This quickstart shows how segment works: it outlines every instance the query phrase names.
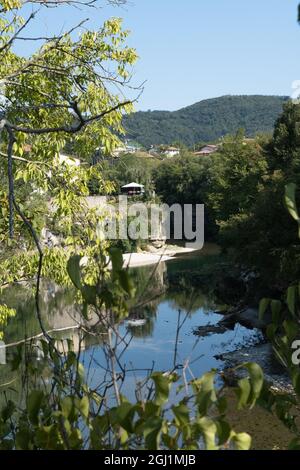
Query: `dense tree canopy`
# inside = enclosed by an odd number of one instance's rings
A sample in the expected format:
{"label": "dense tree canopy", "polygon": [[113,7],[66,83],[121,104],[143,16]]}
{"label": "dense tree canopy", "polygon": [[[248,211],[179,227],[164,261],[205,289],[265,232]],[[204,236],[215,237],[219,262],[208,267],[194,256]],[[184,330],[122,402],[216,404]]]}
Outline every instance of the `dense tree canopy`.
{"label": "dense tree canopy", "polygon": [[[163,161],[153,172],[153,179],[156,191],[163,201],[170,205],[177,203],[182,204],[206,204],[207,200],[207,196],[211,183],[211,175],[210,168],[212,164],[212,159],[207,157],[201,159],[185,152],[178,157]],[[206,223],[205,225],[206,239],[210,239],[216,235],[216,226],[211,209],[208,205],[206,205],[205,216]]]}
{"label": "dense tree canopy", "polygon": [[[113,193],[117,195],[121,193],[121,187],[129,183],[134,182],[144,185],[146,193],[146,197],[150,198],[154,190],[152,173],[155,168],[160,164],[160,160],[143,152],[135,154],[124,154],[117,158],[105,159],[102,163],[98,164],[98,169],[104,179],[112,182],[114,186]],[[99,179],[93,178],[89,181],[90,194],[101,194],[101,181],[99,186]]]}
{"label": "dense tree canopy", "polygon": [[[235,257],[241,264],[255,270],[261,275],[265,286],[271,284],[281,289],[290,282],[299,277],[299,245],[296,227],[286,210],[284,202],[284,190],[286,183],[295,182],[299,188],[300,180],[299,176],[300,162],[299,158],[300,146],[298,120],[300,105],[290,102],[285,105],[283,113],[276,122],[273,138],[269,141],[257,142],[250,152],[238,151],[236,155],[238,165],[244,174],[240,173],[235,185],[233,177],[237,167],[234,158],[224,159],[220,162],[221,171],[215,170],[217,185],[213,187],[210,197],[212,203],[216,205],[218,218],[221,229],[220,233],[222,242],[226,247],[234,249]],[[218,180],[220,173],[224,178],[220,187]],[[269,279],[272,272],[272,283]],[[233,206],[227,207],[233,202]]]}
{"label": "dense tree canopy", "polygon": [[233,134],[240,128],[244,128],[248,138],[260,132],[272,132],[275,121],[281,113],[283,104],[288,98],[273,96],[226,96],[218,98],[205,100],[174,112],[164,111],[158,111],[138,112],[124,119],[124,124],[129,138],[133,138],[145,146],[164,144],[171,144],[177,140],[189,146],[193,146],[201,141],[207,142],[214,141],[228,134]]}

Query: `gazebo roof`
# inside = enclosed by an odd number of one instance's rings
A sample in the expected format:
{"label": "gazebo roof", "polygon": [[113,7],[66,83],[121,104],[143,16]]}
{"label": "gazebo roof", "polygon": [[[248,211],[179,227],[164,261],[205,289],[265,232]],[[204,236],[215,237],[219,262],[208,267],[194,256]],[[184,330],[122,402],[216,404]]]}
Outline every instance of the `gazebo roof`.
{"label": "gazebo roof", "polygon": [[126,185],[122,186],[122,188],[135,188],[137,187],[142,188],[145,186],[140,184],[133,182],[131,183],[130,183]]}

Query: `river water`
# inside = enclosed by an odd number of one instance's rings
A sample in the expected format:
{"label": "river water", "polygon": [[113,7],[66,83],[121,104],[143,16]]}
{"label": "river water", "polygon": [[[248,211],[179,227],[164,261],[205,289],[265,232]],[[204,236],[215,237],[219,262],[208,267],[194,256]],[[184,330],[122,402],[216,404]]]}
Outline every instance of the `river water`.
{"label": "river water", "polygon": [[[206,266],[215,262],[214,256],[208,255],[204,252],[172,260],[155,267],[138,268],[132,271],[137,290],[137,298],[131,307],[129,317],[116,326],[120,338],[125,336],[127,347],[120,343],[120,367],[117,366],[117,373],[126,368],[126,379],[122,385],[121,392],[133,401],[136,397],[135,388],[143,382],[151,370],[169,371],[174,369],[180,373],[184,372],[187,380],[200,376],[213,368],[221,370],[225,364],[217,358],[220,354],[258,343],[261,339],[260,331],[247,329],[237,323],[232,330],[212,332],[208,329],[200,335],[194,334],[199,328],[214,325],[222,318],[218,312],[222,308],[209,286],[189,281],[191,272],[197,274]],[[74,302],[75,294],[74,289],[60,287],[49,281],[43,281],[41,295],[41,305],[44,324],[64,345],[64,340],[69,339],[73,341],[75,351],[80,351],[80,359],[84,363],[89,385],[101,392],[105,370],[106,360],[103,350],[103,340],[100,335],[85,335],[77,327],[81,318],[79,306]],[[7,364],[0,364],[0,386],[10,383],[6,390],[6,398],[21,399],[24,392],[19,372],[11,370],[10,361],[17,350],[17,343],[40,334],[40,328],[35,314],[34,289],[22,284],[4,289],[0,297],[0,302],[16,309],[16,315],[10,319],[4,330],[3,340],[7,346],[6,350]],[[291,437],[275,417],[260,409],[254,413],[243,411],[238,413],[229,392],[229,418],[237,430],[250,432],[254,437],[254,447],[260,449],[279,448],[287,445]],[[170,401],[176,397],[171,394]],[[50,378],[45,375],[44,381]],[[33,344],[39,342],[33,339]]]}
{"label": "river water", "polygon": [[[142,305],[137,308],[133,302],[129,317],[117,326],[121,338],[127,334],[126,341],[130,338],[130,343],[122,355],[122,366],[129,370],[135,369],[134,373],[128,372],[128,379],[124,385],[124,394],[131,396],[133,388],[132,380],[139,381],[152,369],[164,371],[186,367],[188,378],[197,377],[213,368],[222,369],[223,363],[215,357],[225,352],[233,351],[243,346],[257,343],[261,338],[258,330],[250,330],[238,324],[231,330],[215,333],[209,333],[199,336],[194,333],[200,327],[216,324],[222,317],[217,313],[219,306],[213,294],[203,291],[200,285],[197,289],[184,285],[184,272],[200,269],[207,261],[207,257],[200,254],[172,260],[155,267],[147,267],[135,269],[132,274],[137,285],[137,303]],[[101,338],[87,335],[83,338],[76,327],[80,317],[80,309],[74,302],[75,292],[71,289],[62,288],[50,282],[42,282],[41,303],[44,322],[48,330],[57,330],[55,335],[62,339],[73,339],[75,350],[79,348],[79,335],[82,362],[89,365],[90,378],[94,386],[102,381],[105,358]],[[4,331],[4,342],[9,345],[13,345],[26,337],[30,338],[40,333],[39,325],[36,318],[33,291],[27,287],[21,285],[4,289],[0,301],[17,310],[16,316],[10,319]],[[183,286],[174,285],[172,279],[183,274]],[[8,346],[6,355],[10,357],[14,347]],[[0,374],[4,371],[4,366],[0,366]]]}

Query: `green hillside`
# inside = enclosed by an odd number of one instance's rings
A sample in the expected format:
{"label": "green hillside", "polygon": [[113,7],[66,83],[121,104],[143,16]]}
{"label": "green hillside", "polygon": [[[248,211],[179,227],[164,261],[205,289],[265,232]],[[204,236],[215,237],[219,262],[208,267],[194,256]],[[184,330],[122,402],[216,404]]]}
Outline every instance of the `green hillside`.
{"label": "green hillside", "polygon": [[235,132],[238,128],[245,128],[247,136],[251,137],[258,132],[268,132],[273,130],[274,122],[282,111],[282,105],[289,98],[278,96],[266,96],[255,95],[251,96],[225,96],[218,98],[204,100],[193,105],[173,112],[167,111],[158,111],[138,112],[124,119],[124,123],[128,137],[137,141],[146,146],[161,144],[170,144],[175,141],[181,141],[189,146],[201,141],[207,142],[216,140],[226,134]]}

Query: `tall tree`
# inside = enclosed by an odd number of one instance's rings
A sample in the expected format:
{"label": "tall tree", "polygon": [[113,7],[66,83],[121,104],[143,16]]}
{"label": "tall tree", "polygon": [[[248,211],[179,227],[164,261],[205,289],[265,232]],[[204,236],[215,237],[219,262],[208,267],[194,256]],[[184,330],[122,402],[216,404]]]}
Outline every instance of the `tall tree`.
{"label": "tall tree", "polygon": [[[42,273],[44,252],[36,229],[41,207],[27,207],[29,201],[37,195],[42,195],[47,207],[51,206],[51,220],[58,218],[60,227],[66,240],[75,247],[96,239],[96,220],[83,217],[78,221],[83,208],[81,197],[88,194],[88,180],[92,170],[84,166],[79,167],[61,162],[60,154],[68,143],[79,155],[84,152],[95,152],[97,147],[105,146],[108,151],[118,144],[117,134],[123,133],[122,122],[123,114],[132,110],[132,99],[123,98],[131,80],[131,67],[137,58],[136,51],[126,45],[127,31],[123,31],[121,18],[113,18],[101,24],[97,30],[88,29],[88,20],[83,20],[68,30],[59,34],[32,36],[31,29],[43,9],[50,7],[60,8],[65,4],[70,8],[79,4],[83,7],[96,8],[96,2],[92,0],[32,0],[25,3],[21,0],[0,0],[0,127],[1,157],[0,176],[4,184],[1,188],[2,212],[0,231],[8,235],[1,240],[9,240],[9,247],[23,250],[14,258],[6,248],[1,250],[3,282],[8,282],[16,276],[34,274],[32,266],[38,270],[36,297],[37,312],[39,316],[39,280]],[[30,56],[18,55],[15,45],[30,42],[34,50]],[[27,252],[33,238],[38,258]],[[54,271],[62,263],[50,257]],[[27,3],[32,4],[32,12],[28,14]],[[25,236],[26,229],[30,235],[29,244]],[[65,261],[66,254],[62,251],[61,255]],[[116,0],[110,3],[125,3]]]}

